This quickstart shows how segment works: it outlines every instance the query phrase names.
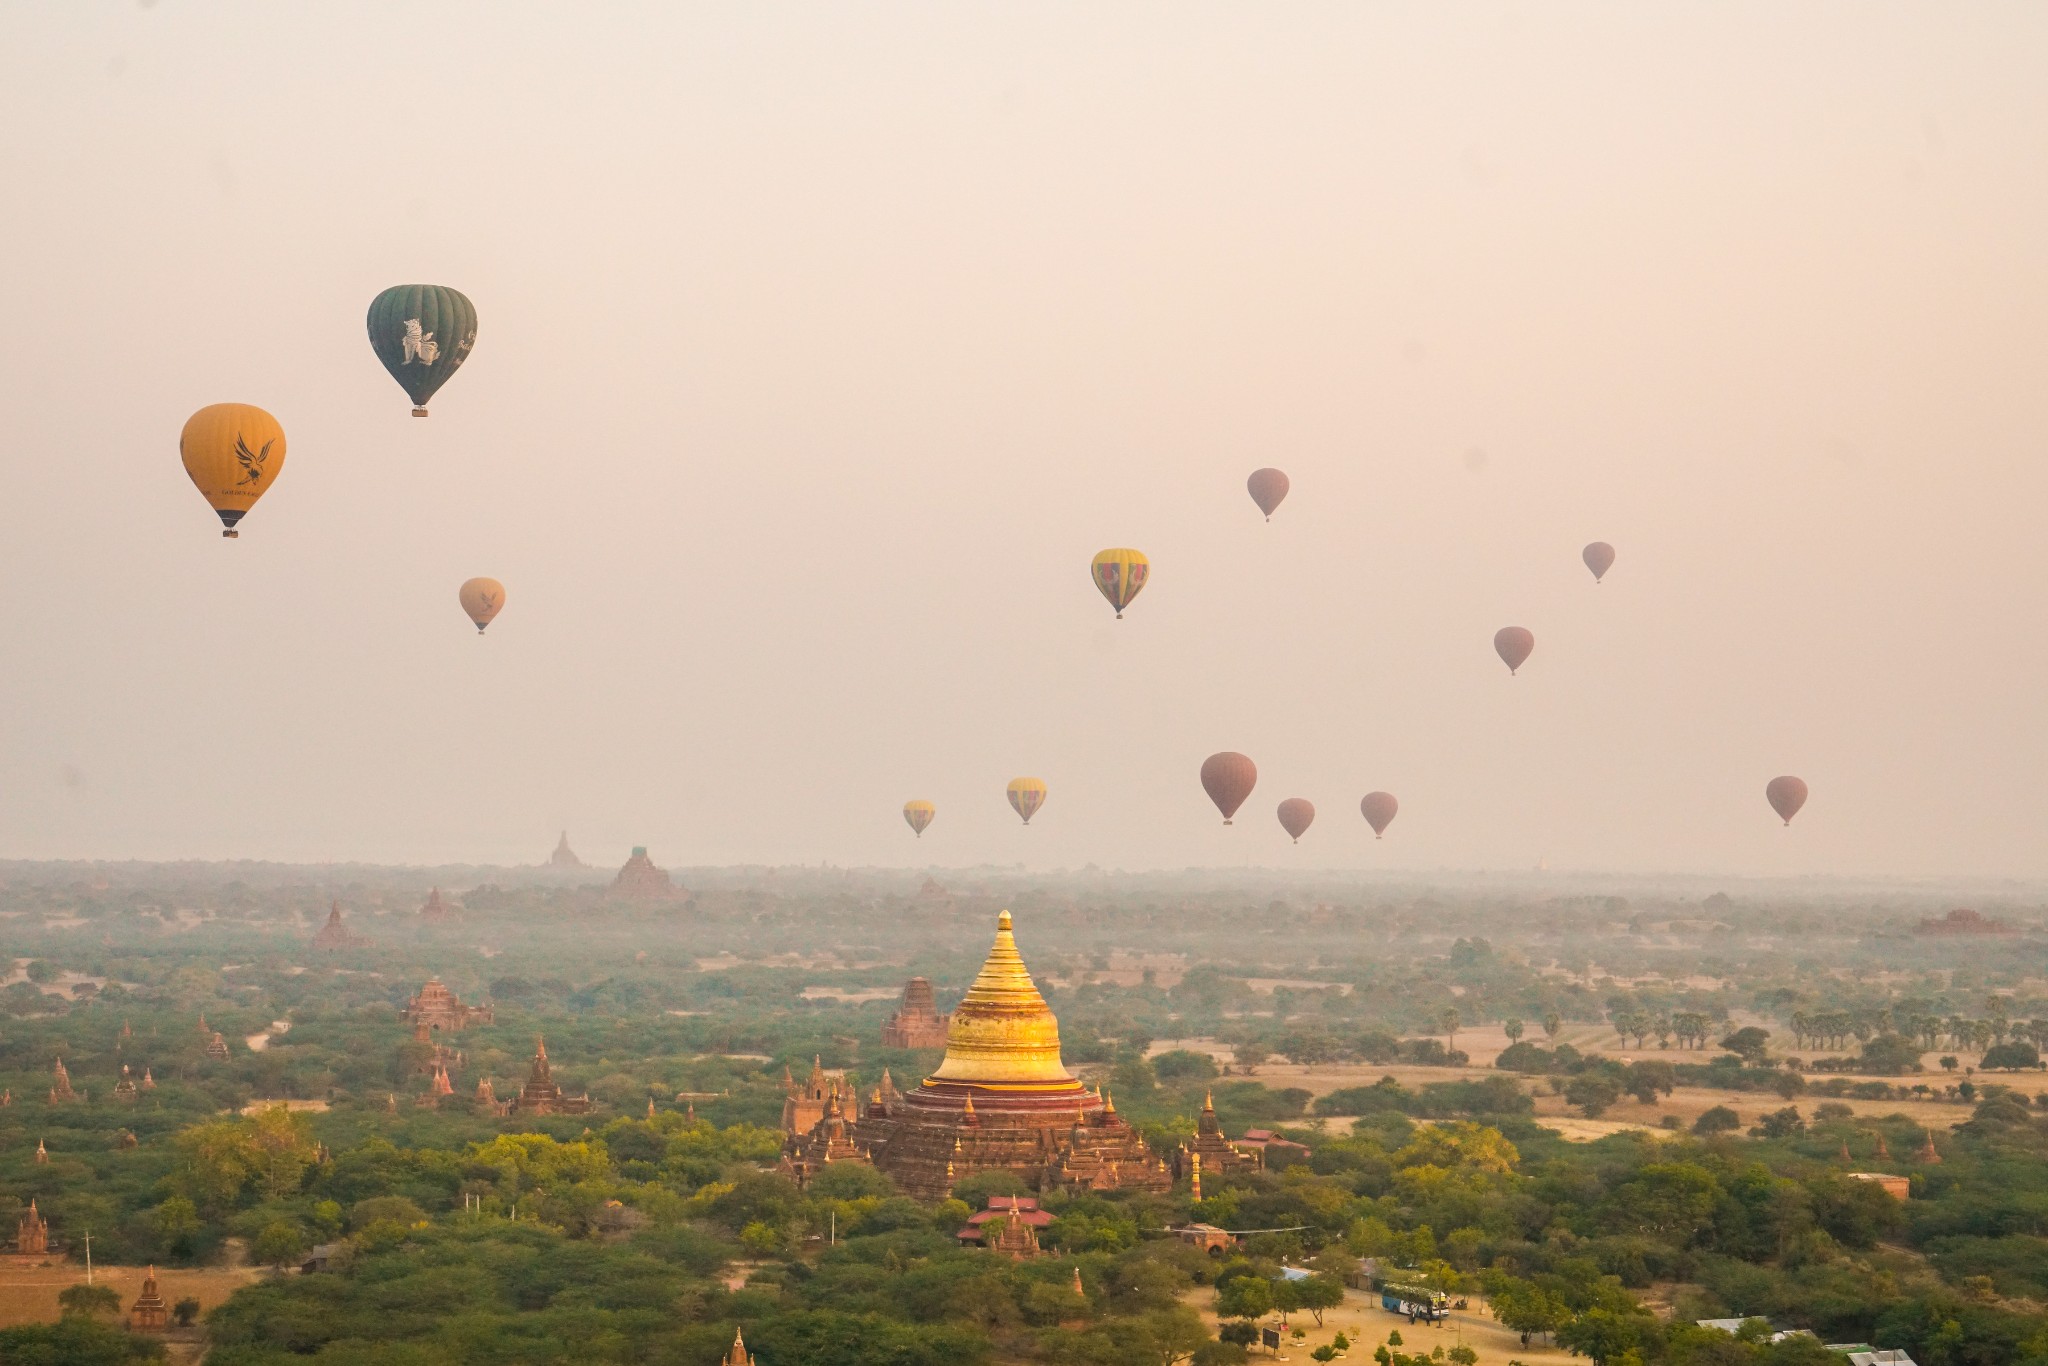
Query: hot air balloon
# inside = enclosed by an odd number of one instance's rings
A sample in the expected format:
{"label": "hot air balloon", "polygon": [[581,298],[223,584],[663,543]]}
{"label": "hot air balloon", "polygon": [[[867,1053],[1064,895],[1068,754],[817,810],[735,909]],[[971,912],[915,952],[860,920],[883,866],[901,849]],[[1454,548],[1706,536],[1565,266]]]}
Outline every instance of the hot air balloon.
{"label": "hot air balloon", "polygon": [[1808,796],[1808,785],[1796,776],[1780,776],[1770,781],[1766,788],[1767,800],[1788,827],[1792,819],[1803,806]]}
{"label": "hot air balloon", "polygon": [[1615,550],[1608,543],[1596,541],[1585,546],[1582,552],[1582,559],[1596,579],[1596,584],[1604,578],[1604,574],[1612,567],[1615,559]]}
{"label": "hot air balloon", "polygon": [[1312,803],[1303,798],[1289,798],[1280,803],[1277,810],[1279,822],[1294,842],[1298,843],[1300,836],[1307,831],[1315,817],[1315,809]]}
{"label": "hot air balloon", "polygon": [[1248,756],[1233,752],[1221,752],[1208,757],[1201,766],[1200,777],[1202,785],[1223,816],[1225,825],[1231,824],[1235,812],[1250,794],[1257,780],[1256,766]]}
{"label": "hot air balloon", "polygon": [[1530,655],[1534,647],[1534,638],[1532,632],[1520,627],[1505,627],[1498,631],[1494,638],[1494,648],[1510,669],[1512,677]]}
{"label": "hot air balloon", "polygon": [[271,485],[285,462],[286,440],[280,424],[270,413],[250,405],[223,402],[200,409],[189,418],[180,435],[180,452],[187,474],[221,519],[224,538],[238,538],[237,523]]}
{"label": "hot air balloon", "polygon": [[387,288],[370,303],[367,320],[369,337],[376,355],[413,401],[413,417],[427,417],[426,403],[463,363],[474,346],[477,330],[477,314],[469,299],[458,291],[442,286],[415,284]]}
{"label": "hot air balloon", "polygon": [[1375,791],[1367,794],[1361,801],[1361,812],[1374,831],[1376,838],[1382,838],[1385,830],[1398,813],[1398,802],[1392,794],[1382,791]]}
{"label": "hot air balloon", "polygon": [[463,610],[477,627],[478,635],[482,634],[504,605],[506,595],[502,583],[486,576],[466,580],[459,589],[459,601]]}
{"label": "hot air balloon", "polygon": [[1094,557],[1091,570],[1094,583],[1116,611],[1117,618],[1121,619],[1123,611],[1144,587],[1149,576],[1149,562],[1143,554],[1135,549],[1114,548],[1102,551]]}
{"label": "hot air balloon", "polygon": [[922,831],[934,820],[935,806],[928,801],[914,800],[906,803],[903,809],[904,818],[917,836],[921,838]]}
{"label": "hot air balloon", "polygon": [[1008,800],[1021,817],[1024,824],[1028,826],[1033,815],[1042,807],[1047,795],[1047,785],[1041,780],[1029,777],[1019,777],[1010,782],[1007,789]]}
{"label": "hot air balloon", "polygon": [[1290,487],[1288,476],[1280,469],[1267,467],[1254,471],[1248,478],[1247,485],[1250,495],[1269,521],[1273,512],[1288,494]]}

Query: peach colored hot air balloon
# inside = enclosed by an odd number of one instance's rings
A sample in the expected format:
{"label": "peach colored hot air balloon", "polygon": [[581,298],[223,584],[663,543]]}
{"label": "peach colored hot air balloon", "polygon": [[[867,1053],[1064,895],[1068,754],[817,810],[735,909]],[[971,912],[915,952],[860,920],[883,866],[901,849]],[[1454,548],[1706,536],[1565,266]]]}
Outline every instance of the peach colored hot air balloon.
{"label": "peach colored hot air balloon", "polygon": [[1494,638],[1494,648],[1510,669],[1512,677],[1532,653],[1535,644],[1533,634],[1523,627],[1505,627],[1498,631]]}
{"label": "peach colored hot air balloon", "polygon": [[1775,778],[1768,783],[1766,789],[1767,800],[1787,826],[1803,806],[1808,796],[1808,785],[1800,778],[1788,775]]}
{"label": "peach colored hot air balloon", "polygon": [[1269,522],[1273,512],[1287,496],[1290,488],[1289,478],[1282,470],[1268,467],[1254,471],[1248,478],[1247,485],[1250,494]]}
{"label": "peach colored hot air balloon", "polygon": [[1232,824],[1234,814],[1251,792],[1257,780],[1256,766],[1248,756],[1234,752],[1221,752],[1208,757],[1201,766],[1200,779],[1205,790],[1220,811],[1226,825]]}
{"label": "peach colored hot air balloon", "polygon": [[1361,812],[1374,831],[1376,838],[1382,838],[1384,831],[1395,817],[1398,811],[1398,802],[1392,794],[1382,791],[1375,791],[1367,794],[1361,801]]}
{"label": "peach colored hot air balloon", "polygon": [[903,809],[904,817],[917,836],[921,838],[923,830],[928,827],[935,815],[935,806],[929,801],[913,800],[906,803]]}
{"label": "peach colored hot air balloon", "polygon": [[463,583],[459,591],[459,600],[462,608],[476,626],[480,635],[500,611],[505,601],[505,590],[499,581],[486,577],[475,577]]}
{"label": "peach colored hot air balloon", "polygon": [[1597,584],[1604,578],[1604,574],[1611,568],[1615,560],[1615,550],[1608,543],[1596,541],[1585,546],[1582,552],[1582,559],[1595,578]]}
{"label": "peach colored hot air balloon", "polygon": [[1009,783],[1007,789],[1008,800],[1020,816],[1024,825],[1028,826],[1032,817],[1044,803],[1048,792],[1047,785],[1040,779],[1029,777],[1018,777]]}
{"label": "peach colored hot air balloon", "polygon": [[1279,804],[1277,813],[1280,824],[1296,844],[1315,819],[1315,808],[1311,802],[1302,798],[1288,798]]}

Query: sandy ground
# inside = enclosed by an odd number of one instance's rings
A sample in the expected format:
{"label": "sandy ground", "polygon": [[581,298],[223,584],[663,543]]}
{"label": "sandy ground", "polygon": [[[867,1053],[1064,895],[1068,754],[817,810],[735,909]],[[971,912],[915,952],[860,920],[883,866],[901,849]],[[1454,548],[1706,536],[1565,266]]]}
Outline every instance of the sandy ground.
{"label": "sandy ground", "polygon": [[[1496,1323],[1486,1312],[1482,1298],[1470,1297],[1471,1310],[1454,1312],[1440,1325],[1414,1324],[1381,1308],[1377,1293],[1348,1290],[1343,1304],[1326,1312],[1320,1330],[1308,1313],[1294,1315],[1288,1327],[1306,1329],[1306,1337],[1298,1342],[1286,1335],[1277,1359],[1255,1349],[1252,1360],[1311,1361],[1310,1352],[1330,1342],[1340,1330],[1351,1340],[1347,1361],[1369,1361],[1374,1348],[1385,1342],[1389,1333],[1398,1330],[1403,1338],[1402,1351],[1427,1353],[1438,1344],[1448,1347],[1462,1343],[1475,1349],[1480,1366],[1505,1366],[1511,1359],[1532,1366],[1551,1366],[1583,1360],[1555,1347],[1521,1345],[1520,1336]],[[1200,1312],[1213,1331],[1219,1323],[1212,1311],[1214,1290],[1198,1286],[1186,1299]]]}
{"label": "sandy ground", "polygon": [[[83,1265],[66,1261],[50,1267],[0,1267],[0,1327],[32,1322],[53,1322],[59,1317],[58,1292],[71,1285],[85,1282]],[[163,1269],[158,1270],[159,1292],[169,1305],[187,1297],[199,1299],[203,1312],[225,1301],[234,1291],[263,1277],[262,1269]],[[122,1297],[124,1314],[140,1291],[147,1268],[95,1266],[94,1283],[114,1287]]]}
{"label": "sandy ground", "polygon": [[[1626,1129],[1660,1129],[1662,1117],[1673,1114],[1686,1129],[1706,1110],[1720,1104],[1734,1110],[1746,1127],[1765,1114],[1794,1104],[1808,1117],[1824,1098],[1804,1094],[1786,1102],[1774,1094],[1684,1087],[1648,1106],[1626,1097],[1597,1119],[1586,1119],[1549,1090],[1546,1078],[1517,1078],[1523,1089],[1534,1097],[1537,1118],[1573,1140],[1586,1141]],[[1433,1082],[1507,1076],[1486,1064],[1509,1044],[1497,1026],[1459,1031],[1456,1047],[1469,1053],[1477,1065],[1449,1068],[1351,1063],[1303,1067],[1283,1062],[1262,1063],[1250,1077],[1276,1089],[1299,1087],[1318,1097],[1348,1087],[1370,1086],[1387,1075],[1413,1090]],[[1958,1101],[1919,1098],[1874,1100],[1842,1099],[1860,1117],[1904,1116],[1941,1133],[1969,1118],[1971,1107]],[[1605,1026],[1578,1025],[1564,1028],[1557,1041],[1624,1060],[1706,1061],[1716,1050],[1619,1049]],[[1153,1055],[1179,1047],[1209,1053],[1223,1063],[1231,1061],[1231,1048],[1208,1038],[1154,1042]],[[2041,1076],[2026,1074],[1979,1074],[1976,1081],[2010,1084],[2027,1093],[2044,1086]],[[1943,1085],[1952,1079],[1937,1071],[1900,1079],[1839,1074],[1847,1079]],[[1837,1074],[1804,1074],[1809,1085]],[[1333,1128],[1349,1127],[1346,1116],[1330,1120]],[[1547,1045],[1538,1027],[1534,1032],[1538,1042]]]}
{"label": "sandy ground", "polygon": [[243,1115],[252,1115],[271,1109],[281,1107],[293,1112],[321,1113],[330,1110],[330,1102],[324,1099],[260,1099],[246,1103],[238,1112]]}

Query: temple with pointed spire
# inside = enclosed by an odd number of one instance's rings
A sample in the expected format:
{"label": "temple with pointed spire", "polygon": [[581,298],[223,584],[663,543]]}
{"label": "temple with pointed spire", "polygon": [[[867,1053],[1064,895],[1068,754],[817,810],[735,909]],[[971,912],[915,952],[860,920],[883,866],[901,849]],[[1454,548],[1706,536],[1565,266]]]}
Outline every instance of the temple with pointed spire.
{"label": "temple with pointed spire", "polygon": [[721,1366],[757,1366],[755,1358],[746,1349],[741,1331],[736,1329],[734,1341],[726,1356],[722,1359]]}
{"label": "temple with pointed spire", "polygon": [[1256,1172],[1263,1168],[1263,1154],[1260,1150],[1243,1148],[1231,1143],[1224,1134],[1214,1107],[1213,1092],[1205,1095],[1204,1104],[1197,1120],[1197,1132],[1191,1141],[1183,1143],[1176,1156],[1176,1175],[1183,1178],[1202,1171],[1219,1179],[1243,1172]]}
{"label": "temple with pointed spire", "polygon": [[513,1113],[533,1115],[560,1114],[586,1114],[592,1109],[592,1103],[587,1094],[580,1097],[568,1097],[554,1080],[543,1040],[537,1038],[537,1050],[531,1064],[529,1078],[512,1104]]}
{"label": "temple with pointed spire", "polygon": [[490,1005],[467,1005],[436,977],[432,977],[423,986],[418,994],[410,998],[404,1012],[407,1022],[414,1026],[417,1037],[424,1037],[420,1032],[457,1032],[472,1024],[494,1024],[494,1007]]}
{"label": "temple with pointed spire", "polygon": [[943,1048],[947,1040],[947,1017],[937,1012],[932,985],[926,977],[914,976],[906,983],[899,1008],[883,1026],[880,1038],[881,1046],[906,1049]]}
{"label": "temple with pointed spire", "polygon": [[786,1139],[801,1138],[809,1134],[825,1115],[828,1101],[839,1097],[840,1079],[826,1073],[819,1058],[814,1056],[813,1067],[807,1080],[798,1084],[786,1064],[783,1081],[785,1097],[780,1126]]}
{"label": "temple with pointed spire", "polygon": [[852,1141],[909,1196],[943,1200],[957,1182],[980,1171],[1009,1170],[1036,1188],[1170,1190],[1173,1174],[1118,1114],[1109,1098],[1084,1086],[1062,1063],[1057,1021],[1029,973],[1015,945],[1012,917],[1006,909],[999,916],[993,945],[975,980],[948,1021],[945,1059],[916,1089],[869,1107],[852,1130]]}
{"label": "temple with pointed spire", "polygon": [[49,1103],[54,1104],[70,1102],[80,1098],[73,1088],[69,1075],[60,1056],[54,1062],[53,1084],[49,1094]]}
{"label": "temple with pointed spire", "polygon": [[573,852],[567,839],[566,830],[563,830],[557,845],[549,860],[549,866],[560,868],[581,868],[587,865]]}
{"label": "temple with pointed spire", "polygon": [[39,1213],[36,1200],[32,1197],[30,1204],[19,1221],[14,1249],[14,1255],[28,1257],[47,1255],[51,1252],[48,1223]]}
{"label": "temple with pointed spire", "polygon": [[312,941],[314,951],[331,952],[367,945],[369,940],[355,934],[344,925],[338,900],[331,902],[329,917]]}
{"label": "temple with pointed spire", "polygon": [[419,913],[422,919],[428,921],[439,921],[453,919],[454,911],[444,899],[437,885],[430,888],[430,894]]}
{"label": "temple with pointed spire", "polygon": [[130,1310],[128,1324],[130,1331],[161,1332],[168,1328],[169,1314],[168,1306],[159,1291],[155,1269],[152,1263],[144,1280],[141,1291]]}

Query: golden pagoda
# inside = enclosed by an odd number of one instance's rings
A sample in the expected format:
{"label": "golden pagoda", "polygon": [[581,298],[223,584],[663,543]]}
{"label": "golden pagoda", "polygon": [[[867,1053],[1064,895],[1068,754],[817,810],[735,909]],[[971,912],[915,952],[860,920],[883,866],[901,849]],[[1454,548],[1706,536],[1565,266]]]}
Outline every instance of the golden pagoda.
{"label": "golden pagoda", "polygon": [[1040,1188],[1074,1185],[1095,1189],[1170,1189],[1172,1176],[1137,1132],[1063,1066],[1056,1018],[1032,980],[1016,946],[1010,912],[1000,913],[993,946],[964,999],[948,1019],[945,1059],[916,1089],[869,1107],[851,1137],[907,1194],[924,1199],[944,1199],[957,1181],[980,1171],[1006,1169]]}

